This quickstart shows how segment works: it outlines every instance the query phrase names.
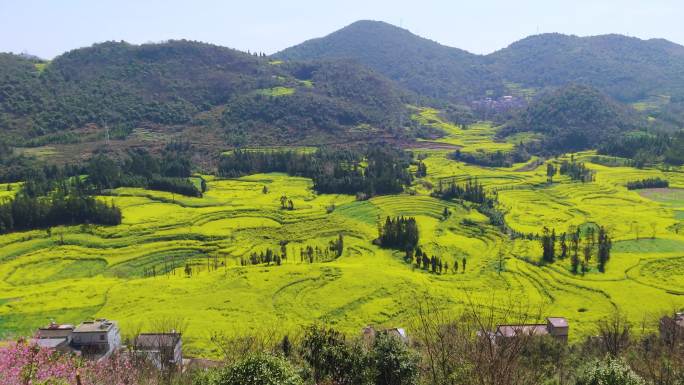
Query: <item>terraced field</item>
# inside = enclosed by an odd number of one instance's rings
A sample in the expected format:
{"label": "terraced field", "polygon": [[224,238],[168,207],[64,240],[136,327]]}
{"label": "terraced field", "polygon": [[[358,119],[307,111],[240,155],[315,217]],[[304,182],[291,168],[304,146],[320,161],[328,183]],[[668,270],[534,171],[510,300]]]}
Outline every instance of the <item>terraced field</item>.
{"label": "terraced field", "polygon": [[[543,308],[543,314],[565,316],[570,320],[573,340],[593,333],[593,322],[619,307],[636,323],[657,313],[684,306],[684,199],[682,170],[641,170],[590,164],[597,172],[597,182],[582,184],[557,175],[553,184],[546,184],[545,166],[516,165],[506,169],[476,167],[447,159],[447,150],[420,149],[429,174],[414,184],[408,193],[359,201],[348,195],[315,195],[311,180],[278,174],[264,174],[225,180],[207,177],[209,190],[202,199],[124,187],[101,199],[114,201],[123,211],[123,224],[113,227],[91,226],[62,227],[0,236],[0,330],[5,336],[24,334],[52,319],[68,323],[95,316],[120,320],[124,331],[133,331],[159,319],[183,317],[188,321],[186,346],[191,353],[214,355],[209,338],[212,332],[239,334],[271,329],[295,333],[302,325],[321,320],[353,334],[367,324],[409,326],[417,303],[427,296],[444,309],[456,311],[469,302],[505,305],[512,300]],[[507,223],[515,230],[533,234],[548,226],[564,232],[569,226],[595,222],[606,226],[616,240],[606,273],[571,274],[568,260],[544,266],[538,263],[541,253],[538,241],[510,240],[467,203],[445,202],[429,196],[430,187],[446,179],[461,181],[475,176],[489,189],[497,192]],[[459,273],[430,274],[404,262],[402,254],[373,246],[379,222],[389,215],[409,215],[418,218],[421,249],[450,263],[459,262]],[[443,127],[449,134],[444,142],[493,150],[511,148],[508,143],[493,143],[494,128],[485,124],[471,130]],[[327,263],[305,263],[299,253],[307,246],[324,248],[342,232],[346,249],[341,257]],[[279,250],[284,243],[288,257],[281,266],[240,266],[240,259],[269,248]],[[668,178],[673,189],[627,191],[625,182],[649,176]],[[280,196],[285,195],[294,201],[295,211],[280,209]],[[0,186],[0,197],[11,196],[16,187]],[[446,206],[453,213],[447,220],[441,217]],[[193,270],[189,278],[184,272],[186,264]],[[468,262],[465,272],[461,271],[463,258]],[[590,152],[576,157],[592,157]]]}

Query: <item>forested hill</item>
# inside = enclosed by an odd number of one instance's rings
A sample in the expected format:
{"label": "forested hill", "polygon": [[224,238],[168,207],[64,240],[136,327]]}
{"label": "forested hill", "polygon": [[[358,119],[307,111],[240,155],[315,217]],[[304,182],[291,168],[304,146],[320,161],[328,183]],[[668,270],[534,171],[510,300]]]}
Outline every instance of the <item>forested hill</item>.
{"label": "forested hill", "polygon": [[322,38],[313,39],[275,54],[276,58],[299,61],[329,59],[353,59],[385,75],[411,90],[429,97],[463,101],[482,97],[489,90],[502,93],[502,82],[481,64],[481,58],[466,51],[441,45],[433,41],[417,36],[406,30],[383,22],[369,21],[358,21],[342,29]]}
{"label": "forested hill", "polygon": [[[88,136],[93,129],[101,139],[104,134],[102,128],[106,123],[112,138],[126,138],[136,127],[145,126],[180,129],[202,126],[215,130],[215,135],[228,141],[270,143],[309,143],[334,139],[340,141],[386,135],[404,135],[397,122],[405,121],[406,92],[384,77],[359,65],[345,62],[300,64],[275,62],[263,55],[250,54],[222,47],[190,41],[170,41],[159,44],[134,45],[122,42],[107,42],[68,52],[48,63],[11,54],[0,54],[0,129],[3,139],[35,145],[49,143],[70,143],[98,138]],[[84,127],[96,127],[84,133]]]}
{"label": "forested hill", "polygon": [[539,88],[562,85],[573,82],[591,85],[619,100],[628,102],[644,99],[653,95],[684,96],[684,47],[662,39],[643,40],[615,34],[589,37],[581,37],[558,34],[545,34],[529,37],[512,44],[508,47],[485,57],[490,69],[508,81],[522,84],[527,87]]}
{"label": "forested hill", "polygon": [[308,41],[277,53],[276,57],[295,60],[315,60],[327,58],[348,58],[357,60],[409,88],[426,96],[469,100],[512,93],[521,88],[541,89],[575,83],[592,85],[616,99],[625,102],[632,102],[658,95],[677,97],[684,96],[684,47],[665,40],[645,40],[617,35],[581,37],[558,34],[546,34],[529,37],[489,55],[475,55],[459,49],[444,46],[383,22],[361,21],[344,28],[325,37]]}
{"label": "forested hill", "polygon": [[615,140],[630,130],[635,130],[644,125],[639,116],[634,110],[619,104],[596,89],[589,86],[579,85],[568,85],[542,95],[532,103],[501,131],[499,135],[508,135],[516,132],[531,131],[542,134],[544,138],[540,152],[550,154],[597,148],[611,140]]}

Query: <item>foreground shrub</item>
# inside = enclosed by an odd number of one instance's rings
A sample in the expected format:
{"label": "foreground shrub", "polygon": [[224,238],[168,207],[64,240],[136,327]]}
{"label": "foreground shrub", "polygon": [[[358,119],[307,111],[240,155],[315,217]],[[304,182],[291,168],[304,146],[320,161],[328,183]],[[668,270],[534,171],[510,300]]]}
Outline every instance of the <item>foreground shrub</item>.
{"label": "foreground shrub", "polygon": [[251,356],[229,367],[211,372],[197,377],[194,382],[195,385],[302,385],[303,381],[289,362],[282,358],[265,354],[260,354]]}
{"label": "foreground shrub", "polygon": [[311,369],[312,378],[315,383],[330,383],[340,385],[360,385],[367,384],[372,376],[366,353],[359,341],[347,341],[345,335],[334,329],[316,325],[312,325],[306,329],[302,342],[301,351],[302,357]]}
{"label": "foreground shrub", "polygon": [[376,370],[376,379],[375,383],[379,385],[412,385],[418,383],[419,367],[418,368],[419,357],[416,353],[410,350],[405,343],[395,336],[385,333],[381,333],[376,336],[373,347],[372,356],[372,361]]}
{"label": "foreground shrub", "polygon": [[631,368],[621,360],[612,358],[608,358],[603,361],[596,361],[580,370],[575,383],[577,385],[644,385],[645,381],[630,369]]}

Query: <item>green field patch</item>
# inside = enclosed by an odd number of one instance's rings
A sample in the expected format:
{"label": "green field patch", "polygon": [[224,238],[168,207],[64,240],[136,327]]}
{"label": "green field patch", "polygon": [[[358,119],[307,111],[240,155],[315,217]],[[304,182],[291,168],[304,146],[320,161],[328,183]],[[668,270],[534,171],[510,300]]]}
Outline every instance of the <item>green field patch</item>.
{"label": "green field patch", "polygon": [[37,326],[45,326],[52,320],[57,320],[61,323],[66,323],[77,324],[85,320],[94,318],[99,306],[93,307],[85,307],[53,310],[16,314],[0,314],[0,338],[8,338],[33,335]]}
{"label": "green field patch", "polygon": [[294,94],[295,90],[296,89],[292,88],[279,86],[267,89],[261,89],[256,91],[256,93],[262,95],[272,97],[277,97],[286,96]]}
{"label": "green field patch", "polygon": [[684,241],[680,240],[655,238],[657,239],[650,239],[628,240],[614,242],[613,247],[613,252],[632,253],[663,253],[684,252]]}
{"label": "green field patch", "polygon": [[652,260],[647,262],[641,267],[640,272],[641,278],[653,282],[658,285],[663,285],[669,288],[673,291],[677,291],[684,294],[684,257],[679,257],[675,258]]}
{"label": "green field patch", "polygon": [[656,188],[652,189],[648,189],[640,190],[639,193],[642,196],[655,201],[672,205],[684,207],[684,189],[676,188]]}
{"label": "green field patch", "polygon": [[231,218],[221,219],[208,222],[199,226],[198,230],[205,234],[212,235],[229,235],[235,230],[250,228],[277,227],[281,227],[281,224],[273,219],[262,217],[235,217]]}
{"label": "green field patch", "polygon": [[107,266],[107,262],[101,259],[54,259],[52,260],[45,260],[21,265],[14,269],[5,279],[6,282],[15,285],[28,285],[66,279],[76,279],[93,277],[103,272]]}

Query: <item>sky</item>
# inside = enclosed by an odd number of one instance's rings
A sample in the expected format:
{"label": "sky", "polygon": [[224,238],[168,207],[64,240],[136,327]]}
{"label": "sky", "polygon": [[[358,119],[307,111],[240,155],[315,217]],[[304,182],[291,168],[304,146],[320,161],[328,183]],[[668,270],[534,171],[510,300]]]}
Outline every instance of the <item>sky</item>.
{"label": "sky", "polygon": [[182,38],[206,42],[243,50],[273,53],[311,38],[324,36],[355,21],[363,19],[380,20],[406,28],[412,32],[443,44],[481,54],[490,53],[524,37],[538,33],[557,32],[582,36],[615,33],[644,38],[664,38],[684,45],[684,0],[385,0],[289,0],[285,1],[245,0],[148,0],[0,0],[0,52],[28,53],[49,59],[69,50],[111,40],[143,43]]}

